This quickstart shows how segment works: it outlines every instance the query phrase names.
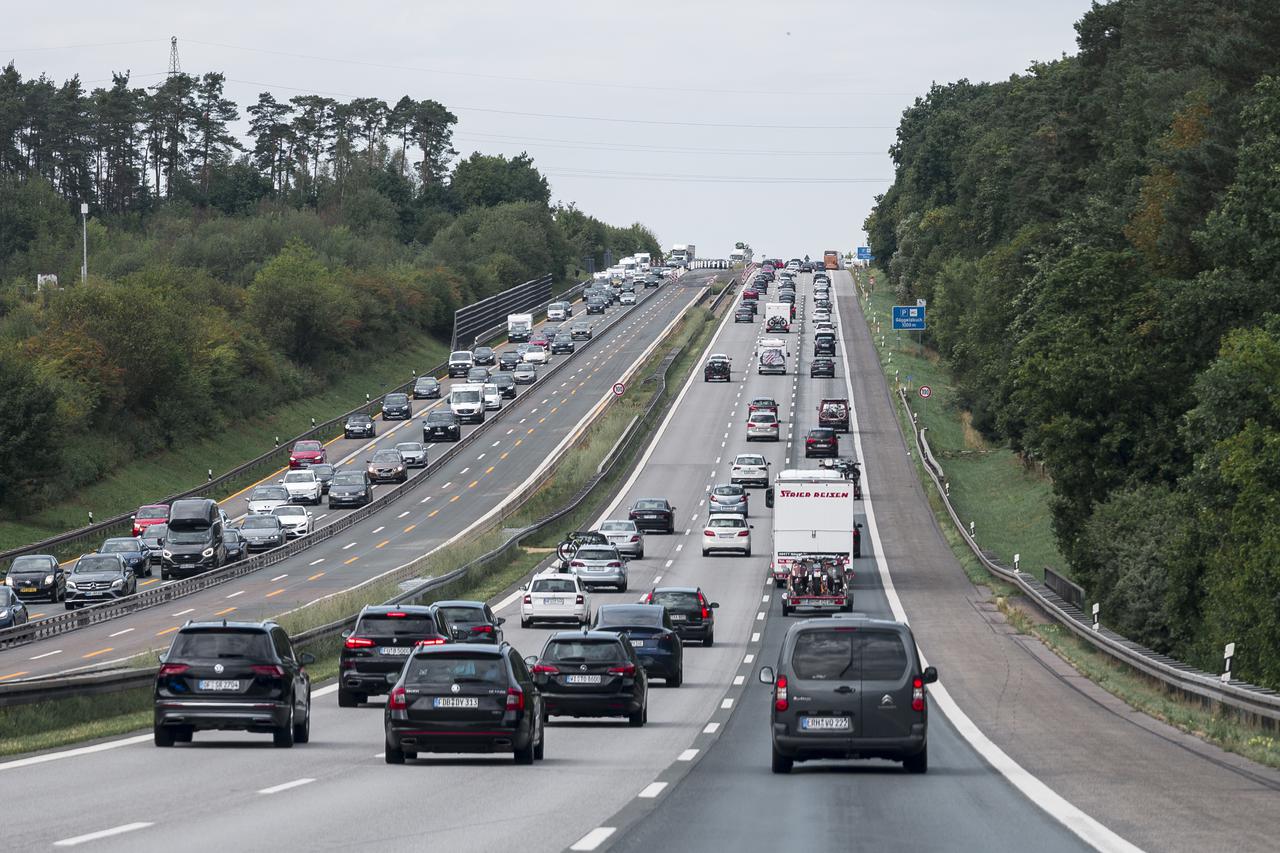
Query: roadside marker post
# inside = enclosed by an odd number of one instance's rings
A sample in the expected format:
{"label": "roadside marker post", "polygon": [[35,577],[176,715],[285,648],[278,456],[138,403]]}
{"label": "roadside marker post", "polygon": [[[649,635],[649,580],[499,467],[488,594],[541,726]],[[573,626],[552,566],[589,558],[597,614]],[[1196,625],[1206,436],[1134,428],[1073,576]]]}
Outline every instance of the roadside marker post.
{"label": "roadside marker post", "polygon": [[1231,679],[1231,663],[1234,656],[1235,647],[1235,643],[1231,642],[1226,645],[1224,649],[1224,671],[1220,678],[1222,683],[1228,683]]}
{"label": "roadside marker post", "polygon": [[1092,611],[1093,623],[1092,627],[1095,632],[1100,630],[1099,616],[1100,612],[1100,603],[1095,602],[1092,607]]}

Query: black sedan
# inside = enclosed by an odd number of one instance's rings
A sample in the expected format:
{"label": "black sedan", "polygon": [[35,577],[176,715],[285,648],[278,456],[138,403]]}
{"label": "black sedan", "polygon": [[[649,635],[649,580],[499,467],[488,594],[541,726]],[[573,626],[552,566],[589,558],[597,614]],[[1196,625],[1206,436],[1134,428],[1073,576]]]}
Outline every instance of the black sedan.
{"label": "black sedan", "polygon": [[459,419],[453,412],[445,410],[436,410],[430,412],[423,421],[423,442],[450,441],[458,441],[461,436],[461,428]]}
{"label": "black sedan", "polygon": [[441,384],[438,379],[433,376],[424,376],[418,378],[415,382],[413,390],[413,395],[414,399],[432,399],[441,397]]}
{"label": "black sedan", "polygon": [[643,604],[617,604],[598,606],[592,627],[594,631],[610,632],[625,636],[649,677],[663,677],[668,687],[680,687],[683,679],[683,645],[665,608],[659,605]]}
{"label": "black sedan", "polygon": [[224,528],[223,537],[227,563],[236,562],[248,556],[248,546],[247,542],[237,529],[228,527]]}
{"label": "black sedan", "polygon": [[740,307],[735,310],[734,323],[753,323],[755,319],[755,311],[748,307]]}
{"label": "black sedan", "polygon": [[461,600],[436,601],[435,605],[442,614],[455,641],[466,643],[500,644],[503,640],[502,626],[505,622],[504,618],[496,617],[489,605],[483,601]]}
{"label": "black sedan", "polygon": [[503,350],[498,357],[498,368],[502,371],[513,371],[521,361],[520,354],[514,350]]}
{"label": "black sedan", "polygon": [[480,366],[490,366],[495,364],[495,352],[491,347],[485,346],[478,346],[473,351],[473,364]]}
{"label": "black sedan", "polygon": [[813,359],[810,366],[810,378],[817,378],[823,377],[827,378],[835,378],[835,364],[833,359],[822,357]]}
{"label": "black sedan", "polygon": [[638,529],[647,532],[674,534],[675,530],[674,517],[675,507],[669,504],[668,500],[661,498],[641,499],[636,501],[629,513],[629,519],[636,523]]}
{"label": "black sedan", "polygon": [[525,659],[541,692],[548,715],[583,717],[626,717],[632,726],[643,726],[647,720],[648,676],[631,643],[615,632],[572,631],[553,634],[538,657]]}
{"label": "black sedan", "polygon": [[370,415],[362,413],[350,415],[344,426],[344,438],[349,439],[360,437],[367,438],[376,436],[376,426]]}
{"label": "black sedan", "polygon": [[328,497],[328,507],[333,508],[345,505],[354,506],[365,506],[373,499],[372,486],[365,471],[361,470],[341,470],[336,473],[332,481]]}
{"label": "black sedan", "polygon": [[677,634],[683,642],[692,640],[700,642],[704,646],[711,646],[714,642],[715,611],[719,606],[718,602],[709,601],[700,587],[657,587],[640,599],[642,603],[664,607]]}
{"label": "black sedan", "polygon": [[383,398],[382,411],[383,420],[387,421],[396,419],[403,420],[412,418],[412,410],[408,394],[402,393],[389,393]]}
{"label": "black sedan", "polygon": [[0,586],[0,628],[8,628],[24,624],[28,621],[29,615],[27,608],[12,588],[5,586]]}

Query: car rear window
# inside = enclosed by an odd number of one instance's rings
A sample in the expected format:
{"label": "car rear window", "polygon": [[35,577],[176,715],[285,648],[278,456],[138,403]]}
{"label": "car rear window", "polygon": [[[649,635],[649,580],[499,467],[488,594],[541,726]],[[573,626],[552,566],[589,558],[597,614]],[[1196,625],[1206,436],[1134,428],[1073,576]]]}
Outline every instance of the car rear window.
{"label": "car rear window", "polygon": [[714,494],[718,496],[739,496],[743,494],[743,490],[741,486],[725,485],[717,486],[713,491]]}
{"label": "car rear window", "polygon": [[576,558],[587,560],[605,560],[616,559],[616,552],[612,549],[608,549],[595,547],[583,546],[578,549],[575,554]]}
{"label": "car rear window", "polygon": [[118,558],[110,556],[85,555],[79,559],[73,569],[73,573],[89,573],[118,571],[120,566]]}
{"label": "car rear window", "polygon": [[661,627],[663,610],[659,607],[648,605],[609,605],[598,609],[596,624],[601,627],[614,626],[638,626]]}
{"label": "car rear window", "polygon": [[558,593],[571,593],[576,592],[576,587],[573,581],[565,579],[543,579],[539,580],[535,580],[531,588],[531,592]]}
{"label": "car rear window", "polygon": [[575,640],[554,640],[549,643],[543,655],[544,660],[559,662],[611,662],[623,660],[626,656],[617,641],[585,639]]}
{"label": "car rear window", "polygon": [[435,621],[429,614],[407,614],[396,616],[385,613],[368,613],[361,616],[355,630],[356,634],[368,634],[376,636],[388,636],[397,637],[434,635],[438,633]]}
{"label": "car rear window", "polygon": [[136,514],[135,518],[140,519],[167,519],[169,510],[167,506],[159,506],[155,507],[141,507]]}
{"label": "car rear window", "polygon": [[168,660],[183,658],[190,659],[244,658],[256,660],[269,660],[273,658],[272,647],[269,636],[264,631],[242,631],[222,629],[186,631],[179,633],[169,654]]}
{"label": "car rear window", "polygon": [[331,484],[336,485],[363,485],[364,478],[362,473],[354,472],[340,472],[335,474]]}
{"label": "car rear window", "polygon": [[450,624],[457,625],[466,625],[487,624],[488,620],[481,608],[456,606],[454,607],[443,607],[441,610]]}
{"label": "car rear window", "polygon": [[765,463],[763,456],[752,456],[745,455],[737,457],[736,464],[750,466],[763,466]]}
{"label": "car rear window", "polygon": [[778,420],[774,414],[767,412],[758,412],[753,414],[751,419],[755,423],[765,424],[774,423]]}
{"label": "car rear window", "polygon": [[643,510],[665,510],[666,508],[665,502],[660,500],[640,500],[635,503],[635,508]]}
{"label": "car rear window", "polygon": [[698,607],[700,603],[697,593],[689,591],[659,591],[651,594],[651,604],[685,609]]}
{"label": "car rear window", "polygon": [[747,523],[735,515],[734,517],[711,517],[708,521],[708,527],[715,528],[728,528],[745,527]]}
{"label": "car rear window", "polygon": [[822,630],[809,630],[801,633],[796,639],[791,660],[792,668],[798,678],[820,680],[847,680],[860,678],[860,671],[858,649],[858,634],[852,631]]}
{"label": "car rear window", "polygon": [[250,500],[289,500],[288,492],[282,487],[270,486],[272,487],[261,487],[255,490],[251,493]]}
{"label": "car rear window", "polygon": [[628,521],[606,521],[601,524],[600,530],[610,532],[630,532],[635,531],[635,527],[634,522]]}
{"label": "car rear window", "polygon": [[909,662],[909,657],[901,636],[896,633],[880,631],[878,632],[867,632],[862,635],[862,679],[867,680],[898,680],[906,674]]}
{"label": "car rear window", "polygon": [[460,653],[434,654],[412,657],[407,666],[405,683],[412,686],[446,685],[458,682],[478,682],[502,685],[507,683],[507,675],[503,659],[495,655],[480,655]]}

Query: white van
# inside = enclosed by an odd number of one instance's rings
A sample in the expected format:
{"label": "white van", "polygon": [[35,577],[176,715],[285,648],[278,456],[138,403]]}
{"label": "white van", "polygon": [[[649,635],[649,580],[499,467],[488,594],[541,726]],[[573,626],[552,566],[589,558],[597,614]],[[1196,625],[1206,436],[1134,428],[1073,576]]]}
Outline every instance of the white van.
{"label": "white van", "polygon": [[458,418],[462,422],[483,423],[485,419],[485,405],[483,397],[483,384],[464,384],[454,385],[449,394],[448,402],[450,409]]}

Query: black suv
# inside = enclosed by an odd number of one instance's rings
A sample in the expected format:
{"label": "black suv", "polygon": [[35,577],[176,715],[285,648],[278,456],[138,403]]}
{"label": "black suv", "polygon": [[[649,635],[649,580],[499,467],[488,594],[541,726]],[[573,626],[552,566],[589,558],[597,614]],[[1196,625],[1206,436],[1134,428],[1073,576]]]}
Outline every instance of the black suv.
{"label": "black suv", "polygon": [[704,646],[714,645],[714,633],[715,611],[719,606],[718,602],[710,602],[699,587],[657,587],[640,599],[643,603],[664,606],[677,635],[681,641],[698,641]]}
{"label": "black suv", "polygon": [[222,622],[189,622],[179,630],[161,663],[154,689],[154,742],[157,747],[171,747],[176,742],[190,742],[195,731],[203,729],[236,730],[272,734],[276,747],[287,747],[310,740],[311,681],[304,667],[314,661],[312,654],[297,654],[285,630],[273,622]]}
{"label": "black suv", "polygon": [[390,393],[384,396],[382,407],[382,415],[384,421],[397,419],[402,420],[410,419],[412,415],[412,409],[408,395],[403,393]]}
{"label": "black suv", "polygon": [[545,741],[545,711],[543,698],[525,662],[508,643],[492,646],[454,644],[418,647],[407,660],[391,690],[384,712],[385,763],[399,765],[423,752],[456,753],[482,753],[513,752],[516,763],[528,765],[543,758]]}
{"label": "black suv", "polygon": [[504,618],[496,617],[489,605],[483,601],[461,600],[447,600],[434,603],[441,612],[449,628],[452,639],[457,642],[468,643],[499,644],[503,642],[503,631],[501,626],[506,622]]}
{"label": "black suv", "polygon": [[810,378],[835,378],[835,363],[833,359],[828,357],[819,357],[812,360],[810,366]]}
{"label": "black suv", "polygon": [[927,685],[938,680],[935,667],[922,667],[913,635],[906,624],[860,616],[839,616],[798,622],[788,629],[780,650],[777,669],[761,667],[759,680],[773,686],[772,719],[772,768],[775,773],[789,773],[794,762],[815,759],[883,758],[902,762],[909,773],[927,773]]}
{"label": "black suv", "polygon": [[490,381],[497,386],[503,399],[509,399],[517,397],[517,388],[513,377],[508,373],[502,373],[500,372],[492,377]]}
{"label": "black suv", "polygon": [[28,600],[35,597],[47,597],[49,601],[55,603],[65,597],[66,585],[66,576],[56,557],[49,555],[23,555],[14,559],[9,568],[4,582],[20,597]]}
{"label": "black suv", "polygon": [[349,439],[357,437],[374,437],[376,433],[376,425],[369,414],[358,413],[350,416],[346,421],[344,427],[344,438]]}
{"label": "black suv", "polygon": [[584,631],[558,632],[550,636],[539,657],[525,659],[532,667],[535,682],[541,690],[548,715],[584,717],[613,716],[627,717],[632,726],[643,726],[647,720],[648,677],[644,668],[626,637],[610,632]]}
{"label": "black suv", "polygon": [[607,303],[604,298],[597,298],[593,297],[587,301],[586,310],[586,314],[605,314]]}
{"label": "black suv", "polygon": [[456,414],[447,410],[433,410],[423,420],[423,442],[456,441],[460,440],[461,434],[460,420]]}
{"label": "black suv", "polygon": [[359,615],[355,626],[344,634],[344,643],[340,653],[338,703],[340,707],[354,707],[366,701],[369,695],[390,692],[387,675],[399,673],[409,655],[419,646],[442,645],[450,640],[450,630],[442,613],[434,606],[387,606],[367,606]]}

